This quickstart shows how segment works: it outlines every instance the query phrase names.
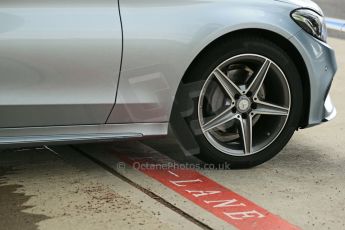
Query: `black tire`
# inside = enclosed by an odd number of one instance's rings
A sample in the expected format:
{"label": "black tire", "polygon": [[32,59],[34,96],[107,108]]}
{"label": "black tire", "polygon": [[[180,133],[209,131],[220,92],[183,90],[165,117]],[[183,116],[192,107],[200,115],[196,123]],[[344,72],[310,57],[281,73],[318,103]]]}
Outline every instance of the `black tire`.
{"label": "black tire", "polygon": [[[198,145],[199,151],[198,157],[207,162],[218,164],[228,163],[233,169],[238,168],[247,168],[259,165],[269,160],[282,150],[282,149],[288,142],[297,128],[300,120],[303,104],[302,85],[300,75],[292,59],[284,50],[274,43],[264,38],[258,37],[235,37],[233,38],[219,42],[211,48],[207,49],[190,68],[180,85],[175,100],[171,122],[173,130],[182,145],[184,145],[184,149],[191,149],[195,152],[196,147],[190,147],[194,143]],[[198,119],[198,95],[200,94],[203,84],[210,74],[219,64],[228,59],[235,56],[248,53],[260,55],[267,57],[275,62],[284,73],[288,82],[290,88],[291,102],[289,116],[283,129],[275,140],[267,147],[261,151],[252,155],[244,156],[234,156],[223,153],[211,145],[202,133],[195,131],[201,129]]]}

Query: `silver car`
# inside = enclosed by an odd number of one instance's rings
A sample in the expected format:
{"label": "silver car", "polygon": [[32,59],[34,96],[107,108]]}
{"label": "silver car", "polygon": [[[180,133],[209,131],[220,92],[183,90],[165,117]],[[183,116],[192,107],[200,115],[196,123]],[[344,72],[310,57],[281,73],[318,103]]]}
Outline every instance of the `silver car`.
{"label": "silver car", "polygon": [[176,0],[172,1],[156,0],[44,0],[2,0],[0,7],[0,145],[11,145],[54,144],[64,142],[83,142],[163,136],[167,134],[169,124],[186,152],[196,154],[205,160],[217,163],[229,162],[234,168],[251,167],[269,160],[283,148],[297,129],[313,126],[334,118],[336,111],[328,95],[332,80],[337,68],[334,52],[326,42],[327,36],[322,10],[310,0]]}

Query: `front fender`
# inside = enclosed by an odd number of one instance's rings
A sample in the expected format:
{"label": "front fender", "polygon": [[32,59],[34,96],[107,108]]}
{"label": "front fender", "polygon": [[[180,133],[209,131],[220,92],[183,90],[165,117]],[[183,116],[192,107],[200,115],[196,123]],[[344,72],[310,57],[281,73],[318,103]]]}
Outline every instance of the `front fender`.
{"label": "front fender", "polygon": [[216,1],[206,0],[179,0],[171,1],[149,0],[128,0],[120,2],[120,7],[123,26],[124,46],[122,68],[116,105],[109,118],[108,123],[147,122],[165,122],[169,120],[175,95],[179,84],[187,69],[200,52],[211,43],[224,35],[243,29],[262,29],[274,32],[288,39],[292,37],[301,30],[290,18],[290,12],[297,7],[292,4],[288,4],[276,1],[258,0],[220,0]]}

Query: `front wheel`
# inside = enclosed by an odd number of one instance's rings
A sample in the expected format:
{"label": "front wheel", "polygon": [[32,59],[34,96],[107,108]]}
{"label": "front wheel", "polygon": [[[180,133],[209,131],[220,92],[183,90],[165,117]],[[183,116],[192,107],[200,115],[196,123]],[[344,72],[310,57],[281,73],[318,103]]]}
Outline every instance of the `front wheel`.
{"label": "front wheel", "polygon": [[242,39],[230,40],[219,45],[208,51],[188,73],[185,82],[194,85],[189,95],[198,95],[182,102],[193,106],[192,112],[184,118],[194,137],[199,146],[200,152],[199,157],[209,162],[220,163],[228,162],[233,168],[246,168],[260,164],[272,158],[285,146],[298,126],[302,108],[302,90],[300,77],[294,63],[285,51],[273,43],[263,38]]}

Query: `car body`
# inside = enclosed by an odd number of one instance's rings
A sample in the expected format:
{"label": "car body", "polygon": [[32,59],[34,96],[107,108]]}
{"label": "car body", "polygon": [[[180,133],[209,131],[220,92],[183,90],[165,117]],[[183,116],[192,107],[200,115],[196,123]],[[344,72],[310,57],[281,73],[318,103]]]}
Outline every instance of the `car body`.
{"label": "car body", "polygon": [[291,19],[291,12],[299,8],[308,8],[321,12],[315,3],[308,1],[227,0],[213,1],[191,0],[162,1],[154,0],[104,0],[94,1],[88,0],[64,1],[13,0],[0,2],[0,15],[2,19],[0,23],[0,81],[0,144],[35,144],[77,141],[111,140],[121,138],[136,138],[166,135],[175,97],[182,79],[190,66],[207,47],[221,37],[245,31],[254,35],[260,31],[277,42],[287,44],[293,48],[295,57],[300,61],[298,68],[303,74],[303,92],[305,104],[299,127],[313,126],[334,117],[335,109],[328,96],[329,89],[337,67],[334,52],[327,43],[314,38],[307,33]]}

